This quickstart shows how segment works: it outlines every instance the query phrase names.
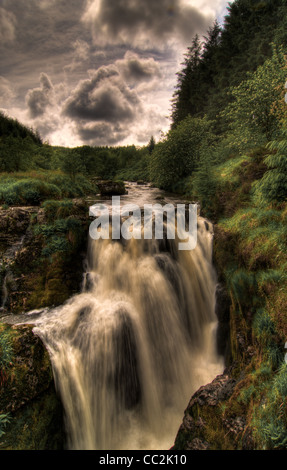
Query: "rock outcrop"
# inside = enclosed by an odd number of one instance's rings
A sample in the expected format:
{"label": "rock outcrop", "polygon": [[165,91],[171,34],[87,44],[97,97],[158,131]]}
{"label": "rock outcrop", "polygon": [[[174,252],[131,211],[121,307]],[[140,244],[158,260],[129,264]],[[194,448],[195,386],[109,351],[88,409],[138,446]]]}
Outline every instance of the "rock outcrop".
{"label": "rock outcrop", "polygon": [[247,421],[245,416],[238,416],[229,409],[228,405],[241,381],[243,377],[239,377],[237,380],[232,377],[231,370],[227,369],[210,384],[202,387],[193,395],[185,412],[184,417],[175,441],[174,450],[228,450],[243,449],[250,450],[254,449],[254,443],[250,434]]}
{"label": "rock outcrop", "polygon": [[23,325],[0,325],[0,348],[2,357],[5,349],[6,358],[9,352],[9,362],[1,363],[0,390],[0,414],[9,415],[9,424],[5,429],[5,433],[0,442],[0,450],[43,450],[62,449],[64,444],[63,421],[62,407],[54,388],[53,377],[49,356],[40,339],[34,335],[31,326]]}
{"label": "rock outcrop", "polygon": [[[41,340],[32,332],[32,326],[17,324],[13,324],[14,314],[21,314],[28,311],[61,304],[79,290],[81,286],[84,256],[86,252],[88,226],[90,222],[88,206],[83,200],[75,200],[70,203],[67,213],[63,212],[51,217],[51,206],[49,213],[46,207],[14,207],[0,210],[0,245],[1,267],[0,271],[2,290],[1,296],[0,327],[0,415],[8,415],[10,420],[0,441],[0,449],[11,450],[51,450],[64,448],[63,414],[61,402],[58,398],[54,385],[52,370],[49,356]],[[46,255],[43,250],[53,242],[53,236],[64,241],[66,250]],[[59,206],[59,210],[63,210],[60,202],[56,202]]]}
{"label": "rock outcrop", "polygon": [[101,196],[120,196],[126,194],[126,190],[124,182],[118,181],[113,181],[107,180],[109,181],[97,181],[97,185],[99,189]]}

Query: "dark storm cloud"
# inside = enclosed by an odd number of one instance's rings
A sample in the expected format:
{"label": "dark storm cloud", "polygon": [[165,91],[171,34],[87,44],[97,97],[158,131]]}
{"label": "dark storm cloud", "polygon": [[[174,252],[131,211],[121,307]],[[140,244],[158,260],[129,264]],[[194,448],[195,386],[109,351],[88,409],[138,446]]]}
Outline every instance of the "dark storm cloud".
{"label": "dark storm cloud", "polygon": [[199,11],[199,9],[187,4],[182,0],[90,0],[87,7],[83,20],[93,23],[95,37],[98,41],[103,40],[117,43],[121,42],[139,44],[143,45],[143,42],[151,42],[163,44],[170,39],[176,38],[185,41],[190,41],[195,32],[202,32],[206,31],[211,19]]}
{"label": "dark storm cloud", "polygon": [[159,65],[153,58],[144,59],[146,58],[141,58],[136,54],[129,51],[125,54],[124,59],[116,61],[116,65],[120,71],[123,76],[125,80],[134,82],[149,81],[156,77],[160,77],[161,75]]}
{"label": "dark storm cloud", "polygon": [[[72,44],[76,39],[78,34],[84,35],[83,27],[80,23],[80,19],[84,9],[84,3],[77,0],[2,0],[3,8],[0,9],[0,26],[5,18],[7,32],[10,24],[9,35],[14,38],[13,50],[14,58],[17,59],[23,54],[26,60],[35,62],[51,55],[56,56],[72,49]],[[2,56],[10,53],[11,49],[10,44],[1,42],[0,46]]]}
{"label": "dark storm cloud", "polygon": [[90,144],[92,145],[96,142],[98,146],[114,145],[125,139],[127,137],[128,133],[127,129],[117,124],[110,124],[103,122],[98,123],[78,123],[77,131],[79,136],[86,144]]}
{"label": "dark storm cloud", "polygon": [[63,114],[74,119],[81,119],[89,121],[98,121],[113,122],[130,121],[135,117],[135,113],[140,104],[137,94],[125,84],[115,66],[103,67],[92,73],[91,78],[81,81],[77,87],[65,103]]}
{"label": "dark storm cloud", "polygon": [[29,90],[26,96],[26,103],[28,107],[30,115],[33,118],[40,116],[46,111],[47,106],[53,104],[53,86],[49,78],[46,74],[42,73],[40,77],[40,83],[41,87]]}
{"label": "dark storm cloud", "polygon": [[[162,126],[166,129],[166,117],[180,58],[195,33],[205,33],[212,20],[206,12],[217,11],[214,5],[224,4],[224,0],[160,0],[0,0],[0,106],[23,123],[41,130],[41,134],[56,144],[75,145],[84,142],[101,145],[121,143],[125,139],[137,141]],[[198,8],[199,3],[203,5],[204,11]]]}

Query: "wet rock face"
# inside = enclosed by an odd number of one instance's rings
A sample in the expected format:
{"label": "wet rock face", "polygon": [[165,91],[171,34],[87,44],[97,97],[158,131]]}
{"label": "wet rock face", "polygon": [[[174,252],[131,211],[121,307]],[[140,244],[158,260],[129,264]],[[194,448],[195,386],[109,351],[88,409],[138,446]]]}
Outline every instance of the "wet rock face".
{"label": "wet rock face", "polygon": [[[31,326],[23,325],[0,325],[0,353],[3,353],[3,348],[9,349],[9,360],[4,365],[2,360],[0,379],[1,384],[0,391],[0,414],[9,414],[10,423],[5,429],[5,433],[0,440],[0,450],[49,450],[64,448],[64,434],[62,406],[58,398],[54,387],[52,370],[49,356],[40,339],[34,335]],[[3,333],[5,337],[5,343],[3,339]]]}
{"label": "wet rock face", "polygon": [[[187,408],[182,423],[175,441],[174,450],[208,450],[227,449],[231,450],[239,448],[244,449],[254,449],[254,444],[252,438],[249,432],[245,416],[235,416],[228,414],[224,414],[224,405],[232,396],[238,383],[238,381],[231,377],[230,373],[226,370],[224,374],[216,378],[212,383],[202,387],[193,395]],[[227,437],[224,440],[223,436]]]}
{"label": "wet rock face", "polygon": [[[12,267],[20,251],[22,250],[24,243],[27,243],[29,236],[29,229],[31,225],[31,220],[34,214],[36,215],[39,209],[34,207],[11,207],[7,209],[0,209],[0,287],[0,306],[2,310],[8,306],[13,295],[25,297],[24,293],[19,291],[19,279],[14,275]],[[30,251],[29,258],[30,263],[32,259]],[[35,250],[33,250],[33,257],[36,255]]]}
{"label": "wet rock face", "polygon": [[[81,244],[81,249],[75,248],[73,252],[60,252],[51,257],[43,257],[42,253],[45,242],[43,236],[35,234],[35,227],[47,226],[51,231],[53,236],[58,234],[53,232],[54,219],[48,216],[44,207],[12,207],[8,209],[0,209],[0,313],[16,313],[26,312],[30,310],[58,305],[62,303],[79,290],[82,279],[82,267],[85,254],[89,220],[88,206],[85,201],[74,199],[70,209],[71,213],[62,217],[67,219],[72,218],[82,226],[82,234],[78,236],[77,243]],[[72,233],[65,236],[72,247],[74,238]]]}
{"label": "wet rock face", "polygon": [[9,335],[9,342],[12,349],[11,362],[4,368],[3,381],[3,385],[0,390],[0,408],[1,412],[13,412],[17,410],[44,391],[48,389],[52,381],[52,371],[49,357],[40,339],[33,334],[31,326],[24,325],[18,326],[14,325],[6,330]]}
{"label": "wet rock face", "polygon": [[17,242],[20,236],[24,235],[30,224],[31,215],[34,213],[37,213],[38,209],[34,207],[11,207],[7,209],[0,209],[0,244],[7,248]]}

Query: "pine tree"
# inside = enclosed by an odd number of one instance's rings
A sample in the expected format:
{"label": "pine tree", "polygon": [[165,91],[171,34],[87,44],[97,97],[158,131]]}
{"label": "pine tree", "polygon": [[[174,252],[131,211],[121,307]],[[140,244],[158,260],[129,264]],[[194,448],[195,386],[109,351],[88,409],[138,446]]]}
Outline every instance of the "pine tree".
{"label": "pine tree", "polygon": [[153,136],[152,135],[148,145],[148,151],[150,155],[151,155],[155,147],[155,140]]}
{"label": "pine tree", "polygon": [[197,101],[202,101],[199,91],[200,86],[199,67],[202,51],[202,44],[199,39],[199,35],[196,35],[193,40],[185,55],[185,59],[182,65],[183,67],[181,71],[177,73],[178,80],[175,92],[174,93],[172,103],[172,117],[173,127],[174,127],[189,115],[195,116],[200,108]]}

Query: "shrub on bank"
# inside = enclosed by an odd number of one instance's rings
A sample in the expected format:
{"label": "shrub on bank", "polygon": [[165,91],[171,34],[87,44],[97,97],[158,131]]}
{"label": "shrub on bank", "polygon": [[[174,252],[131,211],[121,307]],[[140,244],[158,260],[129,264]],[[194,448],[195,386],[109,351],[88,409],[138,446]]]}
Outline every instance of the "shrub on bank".
{"label": "shrub on bank", "polygon": [[10,174],[5,173],[0,176],[0,203],[5,204],[9,206],[14,205],[38,205],[45,200],[50,199],[59,200],[65,198],[71,198],[82,197],[91,194],[96,194],[97,190],[96,186],[83,176],[79,175],[72,181],[70,177],[60,172],[46,172],[41,172],[12,173]]}

